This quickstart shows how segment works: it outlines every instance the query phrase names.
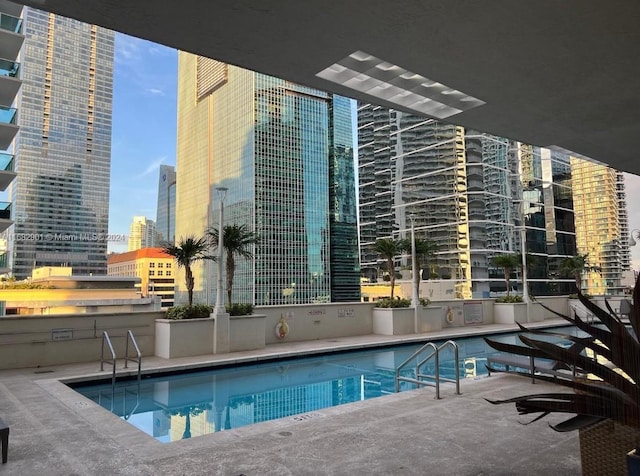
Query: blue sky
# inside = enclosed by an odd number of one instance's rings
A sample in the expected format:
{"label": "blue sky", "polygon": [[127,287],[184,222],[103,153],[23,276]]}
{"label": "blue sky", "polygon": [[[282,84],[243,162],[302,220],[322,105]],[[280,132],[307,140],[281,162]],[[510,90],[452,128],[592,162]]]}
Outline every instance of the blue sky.
{"label": "blue sky", "polygon": [[[177,51],[154,43],[117,33],[115,47],[113,116],[109,234],[128,234],[132,216],[142,215],[155,220],[157,199],[158,169],[160,164],[175,165],[176,137],[177,55]],[[110,251],[126,251],[126,243],[110,243]]]}
{"label": "blue sky", "polygon": [[[175,165],[176,134],[177,74],[177,51],[154,43],[117,33],[115,47],[115,62],[111,178],[109,233],[128,234],[132,216],[142,215],[155,220],[157,195],[158,169],[160,164]],[[640,229],[640,177],[626,174],[627,205],[630,229]],[[640,243],[631,249],[635,268],[640,270]],[[127,242],[110,244],[110,251],[126,251]]]}

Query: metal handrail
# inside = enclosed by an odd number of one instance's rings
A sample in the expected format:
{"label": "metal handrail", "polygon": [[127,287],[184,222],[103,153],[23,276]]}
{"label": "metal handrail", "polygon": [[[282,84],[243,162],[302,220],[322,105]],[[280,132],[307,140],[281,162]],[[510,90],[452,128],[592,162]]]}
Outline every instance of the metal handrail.
{"label": "metal handrail", "polygon": [[[100,369],[102,372],[104,369],[104,362],[108,363],[112,365],[112,385],[115,385],[116,375],[116,355],[112,344],[108,334],[106,331],[103,331],[101,350],[101,354]],[[104,350],[105,342],[107,343],[112,357],[111,361],[104,359]]]}
{"label": "metal handrail", "polygon": [[[400,381],[404,381],[413,383],[417,385],[428,385],[435,386],[436,390],[436,399],[440,399],[440,381],[451,382],[456,382],[456,394],[460,396],[459,367],[459,350],[457,345],[454,341],[450,340],[437,347],[434,343],[429,342],[416,351],[396,368],[395,391],[399,393]],[[439,376],[439,351],[448,346],[452,346],[454,350],[455,368],[455,380]],[[432,349],[434,351],[416,364],[415,373],[416,378],[404,377],[399,374],[401,370],[420,355],[428,349]],[[435,376],[428,375],[420,373],[420,368],[432,358],[435,360]],[[423,380],[428,378],[434,380],[434,382]]]}
{"label": "metal handrail", "polygon": [[[138,362],[138,373],[137,371],[138,383],[141,379],[141,362],[142,356],[134,336],[132,331],[128,329],[125,349],[125,363],[124,367],[127,368],[129,361]],[[129,344],[130,340],[136,352],[137,357],[129,357]]]}

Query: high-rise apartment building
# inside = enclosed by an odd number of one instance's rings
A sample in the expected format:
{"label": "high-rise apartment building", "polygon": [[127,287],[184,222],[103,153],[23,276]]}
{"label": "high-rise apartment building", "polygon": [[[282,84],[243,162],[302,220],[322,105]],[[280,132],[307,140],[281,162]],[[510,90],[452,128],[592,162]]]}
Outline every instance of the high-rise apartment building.
{"label": "high-rise apartment building", "polygon": [[[11,144],[18,130],[16,123],[17,111],[14,105],[16,96],[21,86],[20,64],[18,59],[24,40],[22,14],[23,6],[14,3],[3,1],[0,5],[0,147],[0,170],[0,275],[8,273],[10,268],[7,240],[4,233],[12,224],[12,203],[7,200],[5,191],[16,177],[14,156],[11,149]],[[4,313],[0,302],[0,314]]]}
{"label": "high-rise apartment building", "polygon": [[158,197],[156,219],[156,227],[158,235],[158,239],[160,243],[166,242],[174,244],[175,238],[175,207],[176,177],[175,167],[167,165],[160,165],[159,170]]}
{"label": "high-rise apartment building", "polygon": [[18,100],[20,130],[14,142],[15,164],[18,176],[11,187],[14,227],[11,243],[14,275],[18,278],[28,277],[35,266],[71,266],[77,274],[106,274],[106,263],[112,117],[114,32],[31,8],[26,8],[24,14],[25,43],[21,64],[23,85]]}
{"label": "high-rise apartment building", "polygon": [[[244,224],[259,236],[260,244],[254,248],[254,260],[237,259],[233,293],[234,301],[264,304],[359,301],[360,293],[357,236],[357,218],[351,125],[351,103],[348,99],[208,59],[181,52],[179,56],[176,222],[176,236],[202,236],[207,227],[218,228],[220,199],[224,197],[224,224]],[[205,263],[195,267],[195,299],[211,303],[215,294],[215,266]],[[220,193],[220,187],[227,188],[226,194]]]}
{"label": "high-rise apartment building", "polygon": [[529,264],[529,288],[536,294],[568,292],[571,283],[561,280],[549,285],[549,275],[557,271],[560,258],[575,255],[575,238],[571,198],[569,157],[556,153],[427,118],[368,104],[358,106],[358,149],[361,265],[365,276],[375,280],[382,272],[380,258],[374,250],[375,239],[388,237],[403,238],[409,236],[412,216],[417,237],[433,241],[438,248],[422,273],[422,279],[455,280],[455,298],[488,297],[492,292],[505,291],[503,272],[491,265],[491,257],[503,253],[519,253],[525,240],[527,252],[534,257]]}
{"label": "high-rise apartment building", "polygon": [[128,251],[134,251],[143,248],[155,248],[158,244],[158,239],[155,222],[143,216],[134,216],[130,227],[128,243]]}
{"label": "high-rise apartment building", "polygon": [[622,173],[604,165],[597,164],[572,157],[571,164],[574,204],[576,214],[576,232],[578,253],[588,255],[588,263],[600,269],[583,274],[582,288],[589,294],[610,294],[622,292],[623,288],[622,281],[623,272],[630,269],[629,244],[629,233],[626,210],[626,197]]}

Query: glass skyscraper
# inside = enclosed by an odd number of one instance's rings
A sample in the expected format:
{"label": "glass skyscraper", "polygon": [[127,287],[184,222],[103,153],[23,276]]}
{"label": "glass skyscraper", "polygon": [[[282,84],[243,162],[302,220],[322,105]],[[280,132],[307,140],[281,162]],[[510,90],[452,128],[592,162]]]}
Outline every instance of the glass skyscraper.
{"label": "glass skyscraper", "polygon": [[22,89],[18,101],[20,130],[14,143],[17,178],[12,185],[11,194],[14,210],[14,228],[12,244],[13,272],[18,279],[28,277],[35,266],[72,266],[75,274],[106,274],[106,262],[112,118],[114,32],[31,8],[26,8],[24,14],[25,43],[22,56]]}
{"label": "glass skyscraper", "polygon": [[[252,261],[241,259],[236,261],[233,295],[234,302],[250,302],[258,305],[339,301],[359,301],[360,293],[357,236],[357,221],[350,100],[310,88],[183,52],[179,55],[176,223],[176,238],[191,235],[202,236],[207,227],[219,227],[220,186],[228,189],[224,198],[224,225],[245,224],[260,237]],[[196,288],[194,294],[199,301],[212,302],[215,294],[215,266],[205,262],[195,268]]]}
{"label": "glass skyscraper", "polygon": [[175,207],[176,177],[175,167],[167,165],[160,165],[159,170],[158,195],[156,218],[156,228],[158,235],[159,244],[166,242],[174,244],[175,238]]}
{"label": "glass skyscraper", "polygon": [[[358,147],[361,266],[365,277],[376,280],[383,271],[380,258],[374,250],[375,239],[387,237],[402,238],[410,235],[410,215],[414,216],[415,236],[433,241],[438,248],[422,272],[422,280],[454,280],[456,298],[479,298],[505,291],[503,271],[491,265],[491,258],[502,253],[521,253],[523,240],[532,258],[529,263],[529,289],[536,295],[570,292],[571,280],[550,281],[549,276],[557,276],[558,263],[563,257],[576,255],[575,234],[571,185],[571,167],[568,156],[458,126],[441,123],[435,120],[369,104],[360,104],[358,108]],[[399,258],[399,266],[408,265],[406,256]]]}

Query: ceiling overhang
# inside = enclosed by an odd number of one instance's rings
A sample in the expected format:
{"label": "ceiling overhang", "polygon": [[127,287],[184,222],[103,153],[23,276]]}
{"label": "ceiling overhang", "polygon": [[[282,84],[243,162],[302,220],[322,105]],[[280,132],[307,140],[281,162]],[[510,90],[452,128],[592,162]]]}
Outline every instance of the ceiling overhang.
{"label": "ceiling overhang", "polygon": [[637,144],[640,137],[640,2],[630,1],[611,3],[592,0],[538,0],[534,2],[452,0],[448,2],[431,0],[392,2],[384,0],[328,2],[324,0],[244,0],[205,2],[196,0],[140,2],[126,0],[25,0],[25,4],[170,46],[328,91],[398,109],[413,110],[402,104],[379,97],[375,100],[363,88],[353,89],[318,74],[359,51],[444,87],[439,92],[451,90],[476,100],[475,106],[448,115],[442,120],[536,145],[568,150],[640,176]]}

